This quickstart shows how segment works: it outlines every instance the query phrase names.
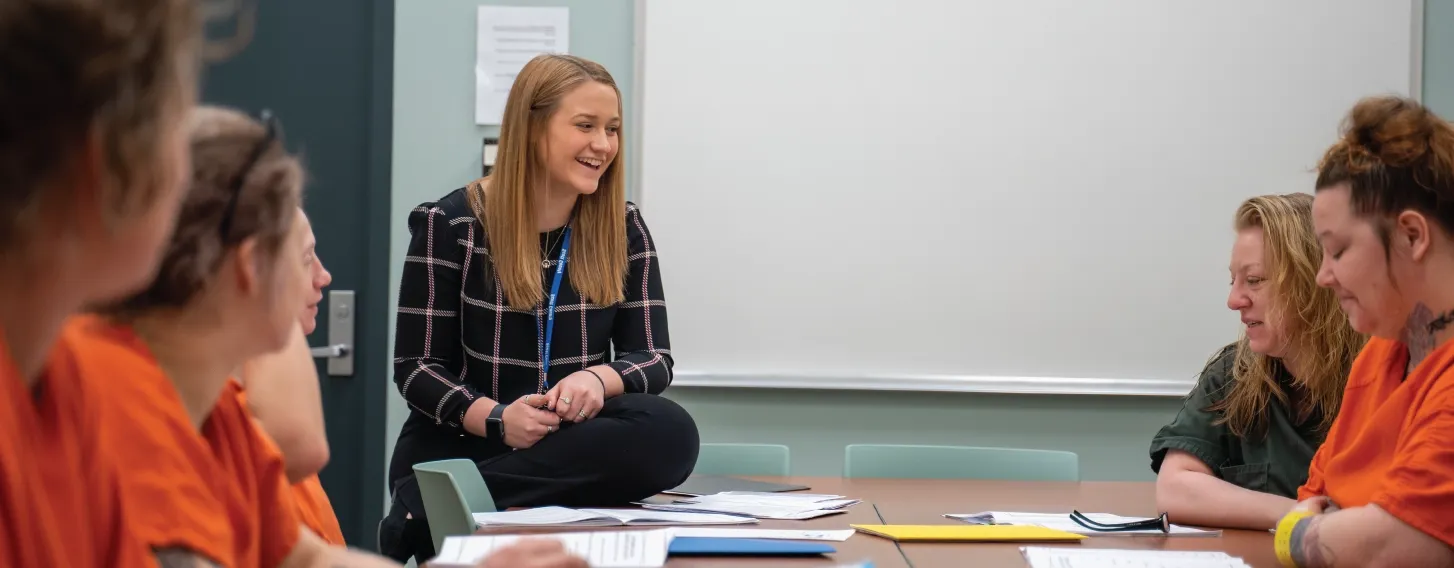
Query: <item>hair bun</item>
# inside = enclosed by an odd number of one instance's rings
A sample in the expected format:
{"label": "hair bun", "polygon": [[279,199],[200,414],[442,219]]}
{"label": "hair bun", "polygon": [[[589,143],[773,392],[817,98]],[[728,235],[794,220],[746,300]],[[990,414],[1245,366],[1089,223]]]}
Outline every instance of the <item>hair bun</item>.
{"label": "hair bun", "polygon": [[1431,149],[1431,140],[1437,129],[1439,119],[1417,102],[1402,97],[1387,96],[1362,99],[1349,113],[1344,138],[1346,143],[1355,150],[1361,150],[1374,157],[1388,167],[1406,167],[1423,158]]}

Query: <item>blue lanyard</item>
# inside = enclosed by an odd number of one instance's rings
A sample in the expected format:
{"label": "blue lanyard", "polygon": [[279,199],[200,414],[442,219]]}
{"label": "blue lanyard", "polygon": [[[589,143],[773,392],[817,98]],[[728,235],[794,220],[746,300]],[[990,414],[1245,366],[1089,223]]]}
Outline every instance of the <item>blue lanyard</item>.
{"label": "blue lanyard", "polygon": [[571,229],[567,224],[563,234],[557,267],[554,274],[547,302],[544,345],[542,351],[542,372],[545,387],[548,391],[550,383],[548,375],[551,361],[551,346],[558,292],[561,284],[567,261],[567,255],[570,243]]}

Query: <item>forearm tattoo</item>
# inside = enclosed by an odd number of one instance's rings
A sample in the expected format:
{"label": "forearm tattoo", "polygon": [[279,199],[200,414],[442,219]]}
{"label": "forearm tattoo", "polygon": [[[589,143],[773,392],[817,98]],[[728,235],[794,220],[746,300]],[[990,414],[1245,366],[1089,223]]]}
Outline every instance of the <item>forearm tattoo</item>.
{"label": "forearm tattoo", "polygon": [[1293,559],[1297,566],[1304,568],[1321,568],[1334,566],[1336,559],[1331,548],[1320,539],[1319,526],[1324,517],[1320,515],[1303,518],[1297,522],[1291,532],[1290,541],[1290,548]]}

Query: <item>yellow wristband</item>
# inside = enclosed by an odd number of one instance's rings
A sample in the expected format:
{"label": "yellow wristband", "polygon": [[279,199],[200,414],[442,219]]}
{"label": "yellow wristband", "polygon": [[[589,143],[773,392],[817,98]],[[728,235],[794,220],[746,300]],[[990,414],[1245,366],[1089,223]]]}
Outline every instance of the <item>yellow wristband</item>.
{"label": "yellow wristband", "polygon": [[1315,515],[1308,511],[1293,511],[1284,516],[1276,526],[1275,547],[1277,557],[1281,565],[1286,568],[1298,568],[1292,557],[1291,540],[1292,530],[1301,519]]}

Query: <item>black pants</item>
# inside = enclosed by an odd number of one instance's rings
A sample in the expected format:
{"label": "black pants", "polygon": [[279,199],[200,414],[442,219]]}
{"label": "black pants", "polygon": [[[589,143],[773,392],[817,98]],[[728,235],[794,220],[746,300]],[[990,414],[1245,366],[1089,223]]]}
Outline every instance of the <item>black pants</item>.
{"label": "black pants", "polygon": [[[607,400],[596,417],[580,424],[563,423],[559,431],[546,436],[530,448],[519,450],[504,449],[499,455],[476,462],[499,510],[550,505],[573,507],[602,507],[623,506],[679,485],[693,471],[699,449],[698,429],[688,412],[667,398],[644,394],[626,394]],[[435,554],[418,485],[412,473],[395,480],[391,508],[379,529],[380,552],[402,563],[412,555],[420,565]],[[470,456],[439,456],[432,459]]]}

